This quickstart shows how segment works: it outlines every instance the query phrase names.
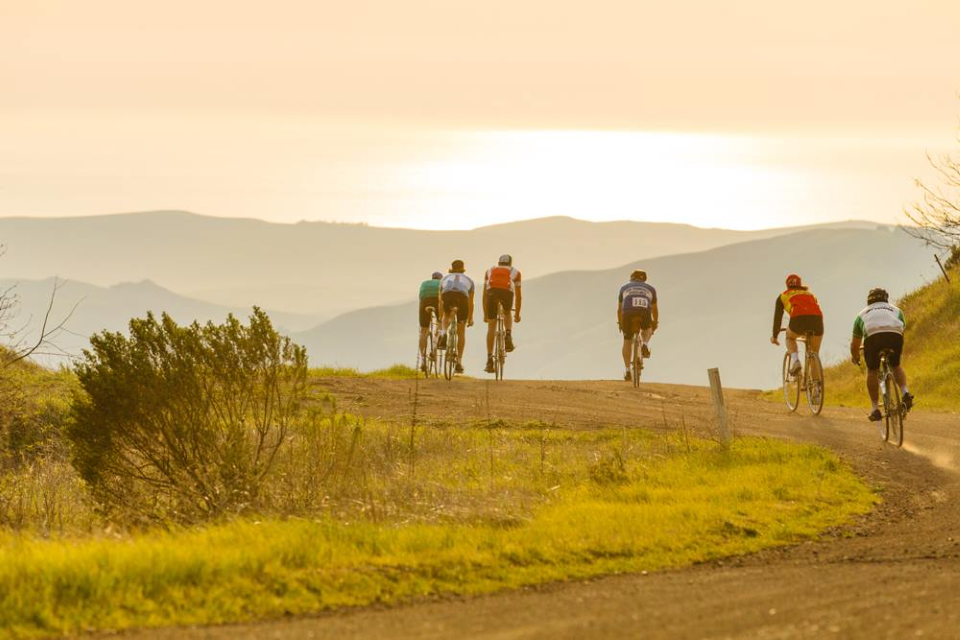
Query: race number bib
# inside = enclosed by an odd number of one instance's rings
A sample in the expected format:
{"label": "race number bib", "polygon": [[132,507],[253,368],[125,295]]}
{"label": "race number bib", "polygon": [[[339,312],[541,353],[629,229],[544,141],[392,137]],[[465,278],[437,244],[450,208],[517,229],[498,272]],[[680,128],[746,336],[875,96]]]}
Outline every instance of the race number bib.
{"label": "race number bib", "polygon": [[641,308],[645,309],[648,308],[649,303],[648,299],[641,297],[636,297],[632,298],[632,308]]}

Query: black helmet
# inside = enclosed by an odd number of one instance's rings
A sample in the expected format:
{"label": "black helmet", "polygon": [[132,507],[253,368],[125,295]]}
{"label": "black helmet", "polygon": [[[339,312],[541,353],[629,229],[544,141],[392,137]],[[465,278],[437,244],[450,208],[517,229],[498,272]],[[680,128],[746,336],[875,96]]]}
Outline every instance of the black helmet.
{"label": "black helmet", "polygon": [[441,272],[437,271],[432,274],[432,279],[437,280],[439,280],[443,278],[443,274]]}
{"label": "black helmet", "polygon": [[630,278],[632,280],[636,280],[644,282],[647,280],[647,274],[644,270],[639,269],[632,271]]}
{"label": "black helmet", "polygon": [[465,269],[465,265],[463,260],[457,259],[452,262],[450,270],[451,273],[464,273]]}
{"label": "black helmet", "polygon": [[889,302],[889,295],[885,289],[879,288],[874,288],[869,291],[867,299],[867,305],[882,301],[883,302]]}
{"label": "black helmet", "polygon": [[499,257],[498,264],[506,266],[512,266],[512,256],[508,254],[504,254]]}

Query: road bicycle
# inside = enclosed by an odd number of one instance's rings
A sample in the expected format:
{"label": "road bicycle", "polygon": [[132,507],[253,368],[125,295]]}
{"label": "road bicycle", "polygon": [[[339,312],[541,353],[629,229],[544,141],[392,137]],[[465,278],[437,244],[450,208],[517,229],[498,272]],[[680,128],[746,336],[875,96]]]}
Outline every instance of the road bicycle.
{"label": "road bicycle", "polygon": [[[882,417],[878,424],[879,433],[882,440],[893,444],[898,447],[902,446],[904,435],[904,422],[907,412],[906,406],[902,402],[900,389],[889,363],[891,357],[895,352],[890,349],[885,349],[880,352],[880,366],[878,372],[878,380],[881,399],[881,407]],[[863,347],[861,347],[861,368],[863,368]]]}
{"label": "road bicycle", "polygon": [[458,323],[457,310],[453,309],[453,317],[446,334],[446,349],[444,357],[444,361],[443,370],[446,380],[452,380],[456,373],[456,368],[459,362],[459,350]]}
{"label": "road bicycle", "polygon": [[505,312],[502,303],[498,303],[497,308],[496,328],[494,342],[494,349],[493,353],[495,380],[503,380],[504,367],[506,358],[506,345]]}
{"label": "road bicycle", "polygon": [[432,306],[427,308],[430,318],[425,352],[419,352],[418,359],[422,360],[419,364],[424,373],[427,378],[440,376],[442,367],[442,354],[438,348],[440,329],[440,324],[436,314],[436,309]]}
{"label": "road bicycle", "polygon": [[[809,349],[810,340],[814,337],[811,331],[802,336],[798,337],[796,341],[804,343],[804,361],[801,370],[798,374],[791,374],[791,357],[789,352],[785,353],[782,366],[782,378],[784,398],[788,409],[792,412],[796,411],[799,405],[801,389],[805,394],[808,406],[813,415],[819,415],[823,407],[825,391],[822,362],[817,354]],[[785,328],[780,331],[785,332]]]}

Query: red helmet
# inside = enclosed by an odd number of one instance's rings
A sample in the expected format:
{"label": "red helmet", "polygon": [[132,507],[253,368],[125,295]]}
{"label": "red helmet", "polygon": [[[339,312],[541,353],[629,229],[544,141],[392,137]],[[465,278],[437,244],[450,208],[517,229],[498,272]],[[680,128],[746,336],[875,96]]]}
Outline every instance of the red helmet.
{"label": "red helmet", "polygon": [[798,288],[802,285],[802,281],[800,276],[796,274],[791,274],[786,277],[786,288]]}

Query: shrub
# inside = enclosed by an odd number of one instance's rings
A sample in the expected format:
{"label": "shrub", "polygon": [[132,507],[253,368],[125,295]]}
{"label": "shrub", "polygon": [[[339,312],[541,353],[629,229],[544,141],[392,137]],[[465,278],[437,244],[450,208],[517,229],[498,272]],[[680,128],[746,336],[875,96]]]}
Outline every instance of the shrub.
{"label": "shrub", "polygon": [[94,336],[76,372],[82,389],[75,396],[68,436],[74,446],[74,464],[100,504],[116,516],[193,521],[258,507],[259,493],[294,422],[298,419],[306,393],[307,358],[304,349],[276,333],[265,313],[255,308],[247,327],[231,315],[224,324],[179,326],[165,313],[159,321],[152,315],[131,321],[129,337],[108,331]]}

